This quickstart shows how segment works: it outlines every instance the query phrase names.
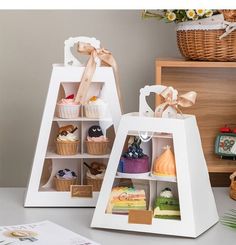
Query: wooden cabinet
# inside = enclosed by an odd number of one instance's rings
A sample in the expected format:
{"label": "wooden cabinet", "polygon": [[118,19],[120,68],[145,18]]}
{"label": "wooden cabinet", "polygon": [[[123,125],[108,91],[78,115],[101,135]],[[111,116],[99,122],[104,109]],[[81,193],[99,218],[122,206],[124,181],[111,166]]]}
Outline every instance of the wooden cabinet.
{"label": "wooden cabinet", "polygon": [[[231,160],[221,159],[214,154],[214,143],[216,135],[219,131],[219,128],[227,124],[232,125],[232,127],[236,127],[236,62],[211,62],[189,61],[181,59],[156,59],[156,84],[161,84],[169,86],[172,86],[178,90],[180,94],[193,90],[198,93],[196,104],[189,108],[182,108],[184,113],[196,115],[197,120],[201,136],[203,149],[208,167],[208,171],[211,173],[230,173],[236,170],[236,161]],[[160,98],[156,97],[156,104],[160,102]]]}

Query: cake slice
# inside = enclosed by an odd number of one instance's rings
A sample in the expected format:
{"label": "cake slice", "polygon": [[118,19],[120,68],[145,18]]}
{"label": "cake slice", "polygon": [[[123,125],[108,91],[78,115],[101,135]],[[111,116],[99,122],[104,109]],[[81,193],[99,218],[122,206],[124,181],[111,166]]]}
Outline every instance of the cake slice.
{"label": "cake slice", "polygon": [[146,198],[145,191],[143,190],[139,190],[134,188],[126,187],[114,187],[112,190],[110,197],[109,203],[107,209],[107,213],[118,214],[126,214],[126,216],[129,212],[129,210],[145,210],[147,209],[146,204]]}
{"label": "cake slice", "polygon": [[178,199],[174,198],[171,190],[172,189],[166,188],[162,191],[161,192],[159,198],[158,196],[155,202],[154,215],[155,218],[170,219],[180,219],[180,208]]}

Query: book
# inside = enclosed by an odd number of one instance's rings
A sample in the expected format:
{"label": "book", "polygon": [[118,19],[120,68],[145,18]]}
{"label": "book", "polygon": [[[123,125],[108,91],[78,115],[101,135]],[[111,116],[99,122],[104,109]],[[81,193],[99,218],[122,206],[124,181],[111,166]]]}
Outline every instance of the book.
{"label": "book", "polygon": [[0,226],[0,245],[22,245],[26,244],[39,245],[54,245],[52,244],[61,245],[99,245],[99,244],[86,238],[67,229],[52,222],[48,221],[42,221],[37,223],[9,226]]}

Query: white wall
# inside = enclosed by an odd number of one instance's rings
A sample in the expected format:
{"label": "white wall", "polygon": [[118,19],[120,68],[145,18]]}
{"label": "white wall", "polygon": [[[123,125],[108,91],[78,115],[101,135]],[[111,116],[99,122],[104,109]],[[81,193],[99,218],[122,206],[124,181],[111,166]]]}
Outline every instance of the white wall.
{"label": "white wall", "polygon": [[141,20],[141,11],[91,11],[80,11],[0,11],[0,82],[1,86],[0,93],[1,98],[0,109],[1,114],[0,119],[1,128],[0,133],[0,186],[25,186],[29,176],[33,158],[43,110],[50,78],[52,63],[63,63],[63,46],[64,40],[71,36],[93,36],[102,41],[102,45],[111,51],[119,64],[121,80],[121,89],[124,99],[126,112],[138,110],[138,90],[147,83],[153,82],[155,75],[154,62],[157,57],[174,57],[179,56],[176,44],[174,25],[162,23],[155,20]]}

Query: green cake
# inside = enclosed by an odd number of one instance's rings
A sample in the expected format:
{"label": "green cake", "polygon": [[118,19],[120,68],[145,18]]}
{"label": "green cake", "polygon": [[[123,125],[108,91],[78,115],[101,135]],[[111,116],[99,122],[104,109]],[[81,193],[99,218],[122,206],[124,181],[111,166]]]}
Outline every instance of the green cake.
{"label": "green cake", "polygon": [[155,218],[170,219],[180,219],[180,210],[179,203],[178,199],[174,198],[171,189],[167,188],[166,188],[165,189],[161,191],[159,198],[158,196],[155,202],[154,215]]}

